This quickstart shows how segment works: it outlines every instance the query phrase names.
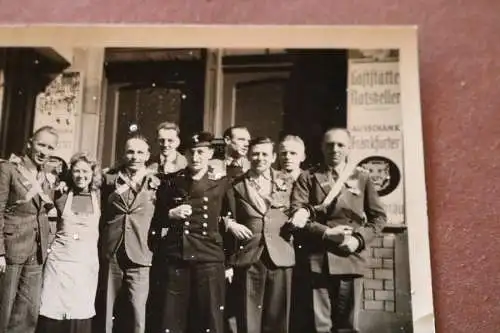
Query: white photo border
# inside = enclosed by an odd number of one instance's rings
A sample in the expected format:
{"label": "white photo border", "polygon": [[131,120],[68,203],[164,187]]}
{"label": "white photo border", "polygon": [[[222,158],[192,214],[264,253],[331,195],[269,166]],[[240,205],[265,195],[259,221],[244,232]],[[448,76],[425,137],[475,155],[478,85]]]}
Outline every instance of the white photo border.
{"label": "white photo border", "polygon": [[153,47],[241,48],[303,48],[372,49],[398,49],[400,58],[401,87],[401,103],[403,127],[403,148],[405,195],[405,216],[408,229],[408,237],[413,327],[415,333],[431,333],[435,331],[428,225],[427,205],[420,98],[417,26],[328,26],[308,25],[304,26],[266,25],[141,25],[133,24],[93,25],[66,25],[29,24],[31,25],[0,25],[0,47],[54,47],[62,54],[76,47]]}

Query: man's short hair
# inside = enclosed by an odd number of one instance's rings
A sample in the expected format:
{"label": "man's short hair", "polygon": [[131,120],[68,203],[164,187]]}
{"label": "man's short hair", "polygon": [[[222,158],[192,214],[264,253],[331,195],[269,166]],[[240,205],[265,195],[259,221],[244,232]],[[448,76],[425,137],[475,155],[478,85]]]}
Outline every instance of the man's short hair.
{"label": "man's short hair", "polygon": [[43,126],[37,129],[33,134],[30,139],[30,141],[36,138],[39,134],[43,132],[47,132],[53,135],[58,139],[59,138],[59,134],[55,128],[51,126],[47,125],[48,126]]}
{"label": "man's short hair", "polygon": [[299,143],[303,148],[305,152],[305,146],[304,142],[299,136],[295,135],[287,135],[281,139],[280,144],[280,145],[285,142],[291,141]]}
{"label": "man's short hair", "polygon": [[273,140],[272,140],[268,137],[257,137],[253,139],[252,139],[249,144],[249,150],[250,150],[255,146],[261,144],[271,144],[274,152],[275,146],[275,144]]}
{"label": "man's short hair", "polygon": [[331,127],[324,132],[324,136],[329,133],[335,131],[342,131],[346,133],[348,136],[350,140],[351,138],[351,134],[349,130],[347,128],[343,127]]}
{"label": "man's short hair", "polygon": [[248,128],[244,126],[231,126],[225,130],[223,134],[223,138],[227,138],[231,139],[233,136],[233,130],[238,129],[247,130],[245,131],[249,132]]}
{"label": "man's short hair", "polygon": [[157,127],[157,132],[158,132],[163,129],[164,130],[173,130],[177,133],[178,137],[180,134],[180,130],[179,126],[176,123],[167,121],[160,123]]}
{"label": "man's short hair", "polygon": [[144,142],[148,147],[148,152],[150,149],[150,145],[147,138],[143,135],[139,133],[134,133],[130,135],[129,135],[126,140],[125,143],[129,142],[131,140],[140,140]]}

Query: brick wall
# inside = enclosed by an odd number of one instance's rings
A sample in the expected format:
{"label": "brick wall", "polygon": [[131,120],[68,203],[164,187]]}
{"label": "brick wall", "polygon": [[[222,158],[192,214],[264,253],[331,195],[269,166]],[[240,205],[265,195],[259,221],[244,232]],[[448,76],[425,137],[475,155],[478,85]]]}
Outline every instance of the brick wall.
{"label": "brick wall", "polygon": [[368,310],[395,312],[394,272],[394,235],[382,235],[374,240],[369,249],[369,267],[365,274],[364,285],[364,309]]}

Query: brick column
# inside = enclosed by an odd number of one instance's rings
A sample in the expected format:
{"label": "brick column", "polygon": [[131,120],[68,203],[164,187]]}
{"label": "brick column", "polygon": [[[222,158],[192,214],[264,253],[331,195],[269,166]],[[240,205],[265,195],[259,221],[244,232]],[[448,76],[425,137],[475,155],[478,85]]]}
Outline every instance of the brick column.
{"label": "brick column", "polygon": [[375,239],[368,250],[369,252],[369,268],[365,274],[364,283],[364,309],[391,312],[395,312],[395,305],[394,278],[395,274],[394,255],[394,235],[391,234],[387,235],[382,235]]}

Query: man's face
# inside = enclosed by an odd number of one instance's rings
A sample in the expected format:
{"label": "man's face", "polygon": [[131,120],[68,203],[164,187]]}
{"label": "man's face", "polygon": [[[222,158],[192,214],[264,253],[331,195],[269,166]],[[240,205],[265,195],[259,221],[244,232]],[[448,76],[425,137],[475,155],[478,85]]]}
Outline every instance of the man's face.
{"label": "man's face", "polygon": [[228,147],[230,155],[241,157],[246,156],[248,149],[250,138],[250,133],[245,129],[236,128],[232,130],[232,138],[225,138],[225,142]]}
{"label": "man's face", "polygon": [[150,156],[148,144],[142,140],[138,139],[130,139],[126,142],[125,149],[125,154],[124,158],[126,167],[129,170],[134,172],[139,170],[145,167],[145,163],[148,161]]}
{"label": "man's face", "polygon": [[35,136],[28,144],[28,155],[33,162],[37,166],[41,166],[47,162],[53,153],[58,142],[57,136],[47,131],[42,131]]}
{"label": "man's face", "polygon": [[175,150],[179,147],[180,141],[176,131],[172,129],[160,129],[158,132],[158,142],[160,149],[161,154],[166,156],[167,155],[171,152]]}
{"label": "man's face", "polygon": [[271,168],[272,163],[276,160],[276,155],[273,151],[273,145],[269,143],[265,143],[261,144],[257,144],[252,147],[249,154],[252,171],[253,170],[258,173],[262,173],[266,171]]}
{"label": "man's face", "polygon": [[197,172],[208,168],[209,161],[212,157],[214,152],[211,147],[193,147],[195,148],[188,149],[186,153],[186,157],[188,162],[189,167],[192,171]]}
{"label": "man's face", "polygon": [[335,166],[345,161],[348,155],[350,146],[350,140],[349,136],[346,131],[340,130],[333,130],[326,133],[324,137],[322,148],[326,164],[331,166]]}
{"label": "man's face", "polygon": [[285,171],[291,172],[300,169],[300,164],[304,161],[305,157],[304,146],[299,142],[291,140],[288,140],[281,143],[279,147],[279,151],[278,155],[280,164]]}

